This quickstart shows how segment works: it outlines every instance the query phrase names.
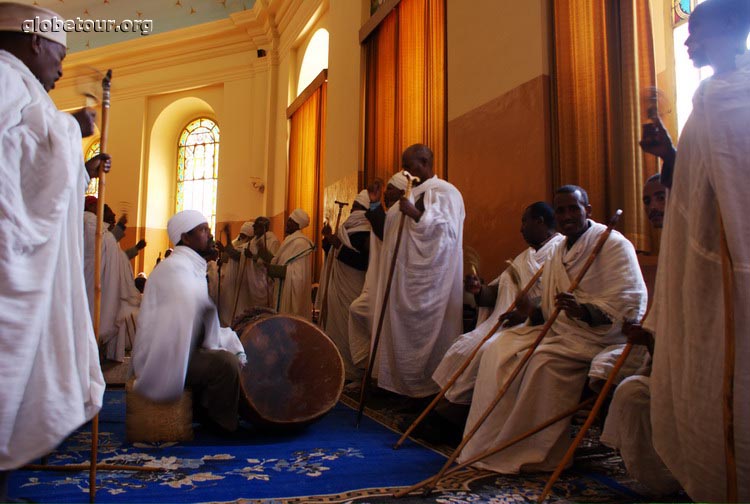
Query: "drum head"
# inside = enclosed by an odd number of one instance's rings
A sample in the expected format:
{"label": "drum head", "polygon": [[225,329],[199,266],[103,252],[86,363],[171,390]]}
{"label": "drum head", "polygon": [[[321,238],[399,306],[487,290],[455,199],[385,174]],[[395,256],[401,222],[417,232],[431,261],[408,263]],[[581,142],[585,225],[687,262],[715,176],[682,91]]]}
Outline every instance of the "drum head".
{"label": "drum head", "polygon": [[299,425],[308,423],[322,416],[335,406],[343,389],[344,379],[343,362],[336,346],[318,327],[303,319],[284,315],[274,315],[248,325],[242,330],[241,339],[248,361],[241,374],[241,383],[246,402],[252,411],[249,420],[274,425]]}

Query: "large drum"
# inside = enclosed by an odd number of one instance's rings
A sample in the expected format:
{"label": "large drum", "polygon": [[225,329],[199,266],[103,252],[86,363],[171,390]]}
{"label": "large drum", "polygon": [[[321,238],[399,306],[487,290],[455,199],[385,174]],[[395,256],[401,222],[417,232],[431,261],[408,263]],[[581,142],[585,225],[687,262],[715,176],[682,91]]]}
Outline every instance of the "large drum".
{"label": "large drum", "polygon": [[255,314],[234,325],[247,355],[247,364],[241,372],[242,396],[240,414],[246,419],[259,426],[285,427],[296,427],[311,423],[324,415],[334,407],[342,393],[344,382],[344,369],[342,359],[334,343],[316,326],[301,318],[283,315]]}

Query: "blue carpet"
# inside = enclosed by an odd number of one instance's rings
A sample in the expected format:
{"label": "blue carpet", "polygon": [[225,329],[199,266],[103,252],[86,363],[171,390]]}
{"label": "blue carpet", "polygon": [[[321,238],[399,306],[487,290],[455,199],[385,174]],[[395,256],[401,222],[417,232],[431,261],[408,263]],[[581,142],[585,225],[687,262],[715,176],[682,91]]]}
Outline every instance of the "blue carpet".
{"label": "blue carpet", "polygon": [[[221,437],[209,434],[196,426],[194,441],[183,443],[126,443],[124,433],[125,399],[123,391],[108,391],[105,396],[105,405],[100,416],[99,459],[101,463],[159,466],[169,470],[158,473],[99,471],[98,476],[97,502],[195,502],[282,498],[346,493],[357,490],[410,485],[437,472],[446,459],[443,455],[409,441],[397,453],[390,448],[398,438],[397,434],[365,416],[357,430],[354,426],[355,412],[340,404],[320,421],[295,434],[279,435],[261,434],[249,428],[232,437]],[[10,496],[27,498],[37,502],[88,502],[88,473],[65,473],[45,471],[17,471],[10,477]],[[68,464],[87,463],[90,455],[90,428],[87,424],[69,438],[49,457],[49,464]]]}

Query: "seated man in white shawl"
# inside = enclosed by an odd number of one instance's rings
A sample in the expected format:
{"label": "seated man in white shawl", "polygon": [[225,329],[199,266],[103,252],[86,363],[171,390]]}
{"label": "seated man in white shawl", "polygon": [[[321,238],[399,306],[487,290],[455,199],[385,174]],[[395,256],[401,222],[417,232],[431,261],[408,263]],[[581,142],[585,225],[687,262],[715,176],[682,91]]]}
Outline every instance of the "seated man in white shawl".
{"label": "seated man in white shawl", "polygon": [[138,322],[138,337],[134,344],[132,363],[136,379],[134,387],[137,392],[154,401],[170,401],[179,398],[185,386],[192,387],[194,410],[199,420],[212,427],[217,426],[226,431],[235,431],[238,425],[238,406],[240,394],[240,367],[247,360],[238,337],[231,329],[220,327],[216,307],[209,297],[206,279],[206,256],[213,252],[213,238],[205,217],[196,210],[186,210],[178,213],[169,220],[167,230],[171,241],[176,244],[174,252],[153,271],[146,286]]}
{"label": "seated man in white shawl", "polygon": [[[439,388],[431,377],[446,352],[461,331],[463,311],[463,258],[462,243],[465,212],[461,194],[452,184],[437,178],[433,170],[433,153],[426,145],[416,144],[407,148],[402,155],[402,166],[410,174],[420,179],[408,199],[402,198],[397,206],[390,207],[386,219],[375,307],[376,321],[383,305],[387,301],[378,354],[378,387],[413,398],[422,398],[438,392]],[[389,297],[385,300],[385,290],[403,215],[405,222]],[[373,323],[373,336],[377,331],[377,323]]]}
{"label": "seated man in white shawl", "polygon": [[298,208],[292,212],[285,225],[285,239],[275,255],[265,247],[265,243],[258,242],[259,254],[268,269],[269,276],[277,280],[274,287],[274,296],[277,311],[299,316],[310,320],[312,316],[312,253],[315,248],[311,240],[300,231],[311,223],[308,214],[303,210]]}
{"label": "seated man in white shawl", "polygon": [[[140,300],[140,294],[135,287],[131,266],[125,252],[121,250],[114,236],[105,226],[102,237],[101,250],[101,296],[99,330],[99,339],[105,350],[105,357],[109,360],[120,362],[124,360],[126,347],[130,347],[134,339],[135,321]],[[94,261],[97,220],[97,198],[93,196],[86,196],[84,208],[84,269],[89,307],[93,321],[94,315]]]}
{"label": "seated man in white shawl", "polygon": [[369,259],[370,236],[372,228],[365,214],[370,204],[370,197],[366,189],[358,194],[352,205],[350,214],[334,236],[329,225],[323,227],[323,247],[327,252],[326,262],[322,272],[320,286],[317,292],[316,305],[321,311],[322,328],[338,348],[344,363],[346,379],[355,380],[360,377],[360,370],[353,364],[349,343],[348,325],[350,304],[362,293]]}
{"label": "seated man in white shawl", "polygon": [[[535,324],[540,324],[557,308],[562,311],[524,368],[509,387],[504,397],[461,453],[460,460],[466,460],[519,435],[577,404],[584,388],[591,360],[605,347],[625,340],[621,330],[622,321],[636,319],[643,314],[648,299],[633,245],[617,231],[613,231],[573,295],[566,292],[572,281],[580,272],[606,227],[589,219],[591,209],[586,192],[578,186],[563,186],[555,192],[554,205],[558,230],[566,237],[557,246],[545,264],[542,280],[541,307],[534,307],[527,298],[517,309]],[[491,403],[541,329],[540,325],[510,329],[485,352],[481,362],[466,430],[470,431]],[[570,443],[568,418],[519,443],[476,464],[494,471],[512,474],[521,471],[550,471],[556,467]]]}
{"label": "seated man in white shawl", "polygon": [[[374,181],[369,188],[370,200],[369,209],[365,212],[365,216],[370,223],[371,227],[369,250],[370,250],[366,276],[361,293],[351,304],[349,308],[348,333],[350,354],[354,366],[360,370],[364,370],[368,363],[371,344],[374,304],[374,297],[377,292],[377,284],[379,273],[380,256],[387,209],[396,204],[403,195],[407,185],[407,179],[403,172],[399,172],[391,177],[383,192],[381,179]],[[373,369],[373,377],[377,377],[377,369]],[[381,205],[381,192],[384,200]]]}
{"label": "seated man in white shawl", "polygon": [[244,253],[248,246],[253,235],[253,221],[244,222],[237,237],[230,242],[230,227],[227,223],[224,230],[227,241],[226,245],[216,242],[217,246],[221,251],[220,283],[221,281],[220,294],[221,298],[218,303],[220,323],[226,327],[231,326],[236,316],[246,311],[250,306],[250,288],[247,280],[248,258]]}
{"label": "seated man in white shawl", "polygon": [[[522,216],[521,233],[529,247],[516,257],[510,266],[496,279],[487,286],[480,286],[478,276],[467,275],[467,289],[474,294],[478,305],[494,307],[491,314],[472,331],[461,335],[448,351],[433,375],[433,379],[442,389],[462,365],[491,328],[498,322],[499,317],[508,310],[518,294],[532,278],[545,262],[563,236],[555,232],[554,210],[545,202],[536,202],[526,208]],[[446,393],[445,398],[452,403],[470,406],[477,373],[483,352],[501,335],[503,331],[499,331],[485,343],[470,364]],[[541,282],[537,281],[529,292],[529,297],[534,299],[541,297]],[[525,320],[512,320],[505,323],[505,327],[511,327]]]}
{"label": "seated man in white shawl", "polygon": [[104,386],[86,295],[83,267],[83,206],[85,189],[103,159],[109,170],[109,156],[102,154],[84,165],[81,147],[82,130],[71,115],[58,110],[48,94],[62,74],[61,63],[66,53],[66,32],[21,33],[24,20],[38,18],[47,23],[59,14],[39,7],[12,3],[0,3],[0,177],[2,184],[0,195],[0,281],[3,287],[0,293],[0,464],[0,501],[6,501],[8,472],[48,453],[77,428],[95,415],[102,405]]}

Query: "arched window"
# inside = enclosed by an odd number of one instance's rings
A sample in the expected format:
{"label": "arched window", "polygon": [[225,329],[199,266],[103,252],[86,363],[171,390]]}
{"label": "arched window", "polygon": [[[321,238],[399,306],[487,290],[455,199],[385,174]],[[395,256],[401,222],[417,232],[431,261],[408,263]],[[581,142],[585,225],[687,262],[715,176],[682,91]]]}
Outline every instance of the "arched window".
{"label": "arched window", "polygon": [[190,122],[180,134],[178,145],[178,157],[177,170],[178,174],[177,187],[176,208],[177,212],[187,209],[197,210],[203,213],[206,217],[212,230],[215,231],[219,149],[219,126],[209,118],[199,118]]}
{"label": "arched window", "polygon": [[321,28],[314,33],[305,51],[300,70],[297,89],[297,96],[319,75],[321,71],[328,68],[329,48],[329,32],[325,29]]}
{"label": "arched window", "polygon": [[[92,158],[100,153],[100,141],[96,140],[89,146],[86,152],[85,157],[85,161],[88,161]],[[91,195],[96,196],[98,195],[98,178],[92,178],[86,190],[85,195],[87,196]]]}

